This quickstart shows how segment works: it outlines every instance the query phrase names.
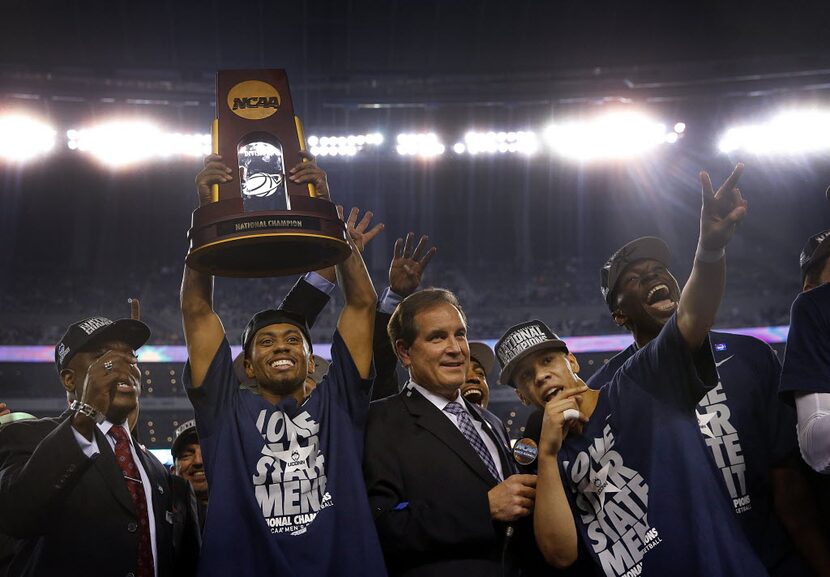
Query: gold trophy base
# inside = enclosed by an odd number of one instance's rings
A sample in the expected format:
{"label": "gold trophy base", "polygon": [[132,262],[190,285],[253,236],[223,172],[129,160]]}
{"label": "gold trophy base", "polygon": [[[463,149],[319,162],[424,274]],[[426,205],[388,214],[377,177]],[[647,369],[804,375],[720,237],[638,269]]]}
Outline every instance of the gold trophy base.
{"label": "gold trophy base", "polygon": [[331,202],[307,197],[292,197],[292,210],[244,212],[226,204],[241,204],[241,198],[217,202],[198,208],[193,214],[193,225],[188,234],[191,242],[186,262],[193,269],[216,276],[253,278],[292,275],[325,268],[340,263],[352,253],[342,225]]}

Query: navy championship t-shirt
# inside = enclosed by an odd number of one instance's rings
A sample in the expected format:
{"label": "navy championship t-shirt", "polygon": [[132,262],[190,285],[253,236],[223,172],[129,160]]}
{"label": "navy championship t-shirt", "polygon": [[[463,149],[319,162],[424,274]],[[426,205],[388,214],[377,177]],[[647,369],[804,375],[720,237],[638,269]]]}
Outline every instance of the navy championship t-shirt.
{"label": "navy championship t-shirt", "polygon": [[362,474],[363,439],[372,382],[361,378],[341,337],[335,332],[332,347],[332,363],[326,377],[300,407],[290,398],[274,406],[249,390],[242,388],[234,375],[232,353],[226,338],[221,345],[200,388],[192,389],[189,363],[185,366],[184,381],[194,407],[210,494],[199,569],[200,577],[237,575],[247,577],[279,576],[284,577],[386,575],[382,552],[371,515]]}
{"label": "navy championship t-shirt", "polygon": [[789,333],[786,346],[784,365],[780,386],[780,391],[786,398],[791,399],[794,392],[814,393],[830,393],[830,282],[800,294],[793,303],[791,310]]}
{"label": "navy championship t-shirt", "polygon": [[717,374],[708,342],[694,355],[684,342],[673,316],[655,339],[628,359],[600,391],[597,405],[582,434],[569,433],[559,454],[561,474],[583,544],[606,576],[627,577],[638,575],[683,577],[762,576],[767,574],[736,520],[719,471],[714,466],[699,428],[694,409],[698,402],[717,385]]}
{"label": "navy championship t-shirt", "polygon": [[[772,575],[799,577],[807,571],[796,554],[773,508],[771,469],[797,454],[796,421],[794,410],[778,398],[778,384],[782,367],[774,351],[764,342],[752,337],[712,331],[710,337],[719,383],[701,399],[696,408],[699,430],[721,475],[735,513],[755,550]],[[638,349],[633,344],[614,357],[590,378],[587,384],[591,389],[598,389],[611,380],[614,374]]]}

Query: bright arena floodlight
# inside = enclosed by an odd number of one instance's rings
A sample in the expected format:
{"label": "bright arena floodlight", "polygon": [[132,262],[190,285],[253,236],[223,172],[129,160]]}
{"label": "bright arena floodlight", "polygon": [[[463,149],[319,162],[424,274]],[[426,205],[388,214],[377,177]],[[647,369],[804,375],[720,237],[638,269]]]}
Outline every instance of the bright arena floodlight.
{"label": "bright arena floodlight", "polygon": [[200,157],[211,153],[211,138],[209,134],[196,134],[166,133],[151,123],[143,121],[114,121],[87,128],[67,130],[67,145],[69,149],[90,154],[103,164],[115,168],[122,168],[155,158],[165,159],[177,156]]}
{"label": "bright arena floodlight", "polygon": [[581,161],[624,159],[636,157],[676,138],[669,138],[665,125],[639,112],[617,112],[603,115],[587,121],[567,121],[552,123],[544,132],[544,139],[553,152],[566,158]]}
{"label": "bright arena floodlight", "polygon": [[758,155],[795,155],[830,150],[830,110],[811,110],[793,110],[781,112],[767,121],[762,123],[739,126],[728,129],[719,140],[718,146],[721,152],[728,153],[740,151]]}
{"label": "bright arena floodlight", "polygon": [[538,139],[535,133],[531,131],[512,131],[508,132],[502,131],[497,132],[493,131],[483,132],[470,131],[465,134],[463,143],[457,143],[452,149],[458,154],[467,153],[471,155],[483,154],[513,154],[517,153],[531,155],[538,151],[539,146]]}
{"label": "bright arena floodlight", "polygon": [[435,133],[402,133],[397,135],[397,140],[396,151],[403,156],[418,156],[424,158],[429,158],[442,155],[445,151],[445,146]]}
{"label": "bright arena floodlight", "polygon": [[0,158],[13,162],[26,162],[49,153],[55,146],[56,129],[28,115],[15,113],[0,116]]}
{"label": "bright arena floodlight", "polygon": [[310,152],[316,156],[320,156],[324,157],[329,156],[333,157],[340,156],[354,156],[369,146],[376,147],[383,143],[384,139],[383,135],[379,133],[370,133],[368,134],[362,134],[342,136],[323,136],[319,137],[314,135],[308,137],[307,142]]}

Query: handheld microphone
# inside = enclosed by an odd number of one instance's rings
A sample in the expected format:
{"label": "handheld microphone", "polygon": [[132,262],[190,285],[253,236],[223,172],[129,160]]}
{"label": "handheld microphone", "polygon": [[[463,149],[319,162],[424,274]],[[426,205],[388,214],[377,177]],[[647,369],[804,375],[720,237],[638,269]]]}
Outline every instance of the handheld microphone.
{"label": "handheld microphone", "polygon": [[[543,409],[535,411],[529,416],[525,426],[524,437],[516,441],[513,447],[512,453],[514,460],[517,464],[520,472],[523,474],[536,474],[538,465],[536,463],[538,452],[538,444],[541,434],[542,422],[544,414]],[[508,524],[505,530],[505,536],[504,545],[502,553],[503,567],[508,544],[515,532],[513,524]]]}
{"label": "handheld microphone", "polygon": [[542,423],[544,414],[543,408],[534,412],[529,416],[525,426],[524,437],[516,442],[513,448],[513,457],[522,472],[528,474],[536,474],[537,469],[538,443],[541,436]]}

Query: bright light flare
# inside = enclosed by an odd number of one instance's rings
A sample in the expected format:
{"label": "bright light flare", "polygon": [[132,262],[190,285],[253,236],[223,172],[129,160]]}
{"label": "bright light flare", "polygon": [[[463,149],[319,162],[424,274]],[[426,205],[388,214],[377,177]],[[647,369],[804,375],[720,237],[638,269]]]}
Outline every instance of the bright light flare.
{"label": "bright light flare", "polygon": [[590,161],[606,159],[626,159],[641,155],[667,142],[667,133],[665,125],[656,121],[641,113],[626,112],[606,114],[589,121],[569,121],[550,125],[544,132],[545,140],[554,152],[566,158],[582,161]]}
{"label": "bright light flare", "polygon": [[396,149],[397,153],[403,156],[418,156],[424,158],[430,158],[442,155],[445,151],[445,146],[435,133],[402,133],[397,135],[397,142]]}
{"label": "bright light flare", "polygon": [[49,153],[55,146],[56,131],[53,127],[30,116],[22,114],[10,114],[0,117],[0,158],[13,162],[26,162]]}
{"label": "bright light flare", "polygon": [[719,140],[718,146],[721,152],[728,153],[740,151],[758,155],[795,155],[830,150],[830,110],[794,110],[782,112],[763,123],[738,126],[728,129]]}
{"label": "bright light flare", "polygon": [[539,145],[538,139],[535,133],[530,131],[516,131],[482,132],[468,131],[464,137],[464,143],[458,143],[453,149],[459,154],[466,152],[471,155],[482,154],[494,154],[517,153],[528,155],[533,155],[538,151]]}
{"label": "bright light flare", "polygon": [[68,148],[90,154],[103,164],[115,168],[123,168],[155,158],[166,159],[178,156],[201,157],[211,153],[211,138],[209,134],[188,134],[164,132],[154,124],[143,121],[113,121],[89,128],[67,130]]}
{"label": "bright light flare", "polygon": [[368,134],[361,134],[342,136],[324,136],[320,137],[313,135],[308,137],[307,141],[310,152],[316,156],[347,156],[349,157],[354,156],[369,146],[379,146],[384,140],[383,135],[379,133],[372,133]]}

